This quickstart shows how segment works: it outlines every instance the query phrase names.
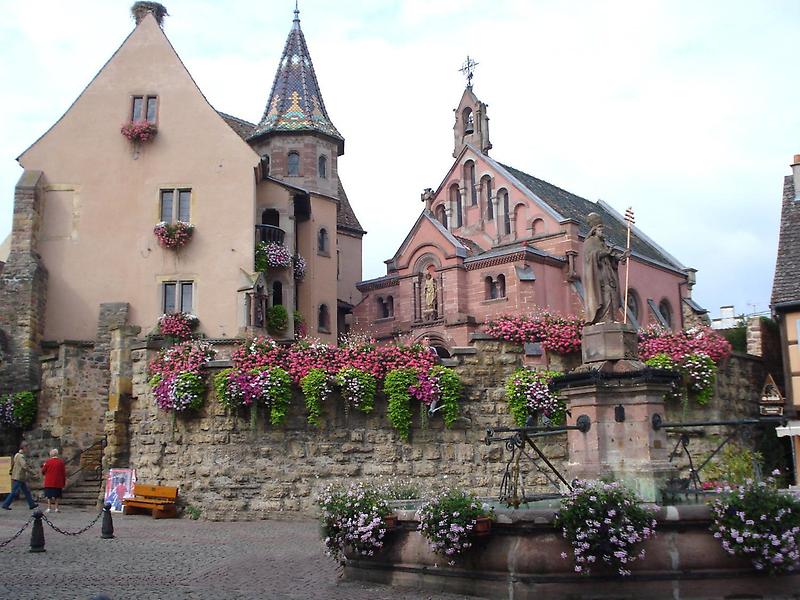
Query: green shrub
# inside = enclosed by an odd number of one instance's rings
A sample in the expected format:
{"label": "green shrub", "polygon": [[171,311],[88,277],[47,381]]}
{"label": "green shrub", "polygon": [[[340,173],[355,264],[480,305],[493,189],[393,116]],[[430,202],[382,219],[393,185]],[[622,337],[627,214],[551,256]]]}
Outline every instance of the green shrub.
{"label": "green shrub", "polygon": [[267,327],[270,332],[281,332],[286,330],[288,326],[288,313],[286,308],[282,305],[275,305],[268,310],[267,319]]}

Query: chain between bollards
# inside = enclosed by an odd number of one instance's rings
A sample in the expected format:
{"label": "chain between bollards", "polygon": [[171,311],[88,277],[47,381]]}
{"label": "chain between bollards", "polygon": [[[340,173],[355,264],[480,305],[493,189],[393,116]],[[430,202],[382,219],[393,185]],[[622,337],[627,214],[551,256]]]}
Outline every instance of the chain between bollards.
{"label": "chain between bollards", "polygon": [[41,510],[36,510],[33,514],[34,521],[32,530],[29,553],[39,553],[46,552],[45,545],[44,531],[42,522],[43,514]]}
{"label": "chain between bollards", "polygon": [[101,528],[101,539],[112,539],[115,537],[114,532],[113,521],[111,513],[111,503],[105,503],[103,510],[103,518]]}

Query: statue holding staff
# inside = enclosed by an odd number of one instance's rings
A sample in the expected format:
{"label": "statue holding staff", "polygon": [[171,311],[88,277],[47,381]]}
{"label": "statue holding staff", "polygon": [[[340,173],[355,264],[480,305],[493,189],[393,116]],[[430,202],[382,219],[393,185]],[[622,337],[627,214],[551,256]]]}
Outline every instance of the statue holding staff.
{"label": "statue holding staff", "polygon": [[620,322],[620,312],[622,308],[618,270],[619,263],[627,260],[630,254],[629,250],[622,252],[613,249],[605,240],[602,218],[596,213],[590,213],[587,218],[590,231],[584,242],[583,251],[583,284],[585,292],[586,324],[593,324],[611,322]]}

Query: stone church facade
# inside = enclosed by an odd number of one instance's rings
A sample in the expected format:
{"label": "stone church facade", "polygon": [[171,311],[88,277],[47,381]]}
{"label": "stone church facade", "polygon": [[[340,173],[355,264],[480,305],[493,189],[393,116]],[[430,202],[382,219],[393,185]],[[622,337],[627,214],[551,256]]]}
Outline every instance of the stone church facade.
{"label": "stone church facade", "polygon": [[[626,246],[626,225],[622,216],[606,203],[586,200],[515,168],[492,159],[487,105],[476,96],[470,83],[465,90],[455,111],[453,164],[436,190],[428,189],[421,195],[425,206],[395,255],[387,263],[387,275],[357,284],[365,299],[354,310],[355,327],[386,341],[401,335],[417,340],[425,338],[446,351],[467,345],[481,326],[495,315],[529,313],[540,308],[568,315],[583,315],[582,246],[589,229],[586,217],[594,211],[604,220],[607,241],[621,250]],[[707,319],[706,312],[690,298],[696,270],[686,267],[634,226],[631,238],[629,321],[638,326],[657,324],[676,329]]]}

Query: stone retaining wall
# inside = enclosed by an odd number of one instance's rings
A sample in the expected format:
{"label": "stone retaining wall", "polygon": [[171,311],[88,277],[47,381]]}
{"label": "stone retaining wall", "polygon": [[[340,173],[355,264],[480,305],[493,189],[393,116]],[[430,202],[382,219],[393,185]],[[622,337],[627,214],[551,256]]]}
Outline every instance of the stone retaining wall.
{"label": "stone retaining wall", "polygon": [[[260,519],[277,513],[314,512],[316,495],[329,483],[411,476],[422,489],[441,484],[462,486],[481,496],[497,496],[509,455],[501,443],[487,446],[483,443],[486,428],[512,425],[505,399],[504,381],[524,360],[520,346],[496,341],[478,340],[473,347],[457,351],[450,363],[459,373],[465,386],[461,417],[452,429],[444,429],[440,416],[431,418],[426,429],[421,427],[416,408],[410,443],[401,441],[386,419],[386,400],[379,396],[374,413],[367,416],[355,411],[346,416],[339,400],[330,402],[319,429],[306,424],[303,397],[295,392],[286,425],[272,428],[261,414],[252,429],[248,411],[229,416],[211,394],[199,415],[173,417],[156,409],[147,381],[146,364],[156,355],[154,350],[132,349],[132,384],[128,408],[119,407],[128,424],[125,439],[126,451],[117,455],[130,457],[129,465],[137,470],[139,481],[179,486],[182,503],[200,507],[206,519]],[[760,377],[757,360],[733,356],[721,372],[717,396],[706,409],[691,406],[684,415],[681,405],[667,407],[666,420],[686,420],[690,418],[734,418],[751,414],[753,379]],[[566,460],[566,436],[562,434],[541,440],[543,452],[563,473]],[[543,475],[531,471],[523,460],[526,490],[552,491]],[[693,449],[713,448],[715,436],[702,436],[693,441]],[[120,429],[120,420],[107,416],[109,427]],[[107,458],[116,452],[112,444],[106,454]],[[111,461],[105,466],[129,466]]]}

